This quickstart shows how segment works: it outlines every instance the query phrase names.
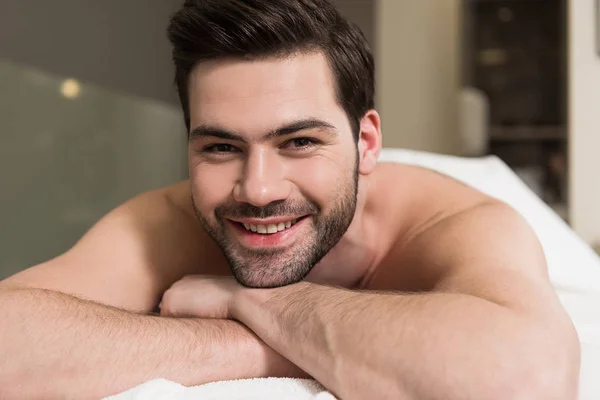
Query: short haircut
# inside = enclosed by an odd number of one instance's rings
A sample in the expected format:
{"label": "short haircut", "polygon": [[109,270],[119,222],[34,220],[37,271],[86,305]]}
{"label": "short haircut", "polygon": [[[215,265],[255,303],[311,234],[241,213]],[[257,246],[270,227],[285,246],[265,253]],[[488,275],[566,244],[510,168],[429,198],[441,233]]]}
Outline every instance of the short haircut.
{"label": "short haircut", "polygon": [[168,36],[173,48],[173,59],[175,66],[175,79],[188,133],[190,129],[190,116],[188,90],[189,76],[195,66],[204,61],[235,58],[251,60],[285,57],[308,52],[321,52],[325,55],[333,73],[337,101],[344,110],[349,120],[355,141],[359,138],[360,121],[367,111],[374,108],[375,74],[373,57],[365,37],[358,27],[344,19],[329,0],[186,0],[182,8],[172,16],[168,29]]}

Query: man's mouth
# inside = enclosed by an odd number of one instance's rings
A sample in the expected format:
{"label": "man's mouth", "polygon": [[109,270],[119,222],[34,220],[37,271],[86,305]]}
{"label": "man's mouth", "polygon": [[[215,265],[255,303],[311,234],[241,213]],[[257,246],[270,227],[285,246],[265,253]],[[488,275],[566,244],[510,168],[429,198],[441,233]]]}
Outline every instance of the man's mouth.
{"label": "man's mouth", "polygon": [[239,221],[229,220],[236,233],[237,231],[237,237],[244,246],[250,248],[264,248],[287,247],[297,240],[299,231],[308,219],[308,215],[297,218],[274,218],[264,221],[253,219]]}
{"label": "man's mouth", "polygon": [[246,230],[256,233],[266,235],[278,233],[290,228],[299,220],[297,217],[296,219],[285,221],[280,222],[276,224],[270,224],[266,225],[260,224],[253,224],[241,223]]}

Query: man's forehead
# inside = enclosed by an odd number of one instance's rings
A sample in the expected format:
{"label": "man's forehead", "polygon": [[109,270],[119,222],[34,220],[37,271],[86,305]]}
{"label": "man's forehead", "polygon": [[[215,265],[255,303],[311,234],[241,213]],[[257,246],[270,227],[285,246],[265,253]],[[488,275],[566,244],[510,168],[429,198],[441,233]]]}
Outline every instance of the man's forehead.
{"label": "man's forehead", "polygon": [[322,53],[312,52],[296,54],[281,58],[269,58],[253,60],[233,59],[227,59],[203,62],[196,66],[190,75],[189,86],[190,95],[203,102],[237,99],[261,96],[282,96],[293,93],[305,95],[314,94],[322,98],[326,94],[333,94],[333,75],[326,58]]}
{"label": "man's forehead", "polygon": [[251,126],[261,129],[268,129],[282,122],[304,118],[333,118],[337,115],[343,116],[343,111],[336,100],[332,74],[326,58],[320,53],[305,53],[282,58],[271,58],[259,60],[246,60],[232,59],[206,62],[197,66],[190,76],[189,88],[190,112],[192,127],[202,124],[214,124],[228,126],[243,124],[245,128]]}

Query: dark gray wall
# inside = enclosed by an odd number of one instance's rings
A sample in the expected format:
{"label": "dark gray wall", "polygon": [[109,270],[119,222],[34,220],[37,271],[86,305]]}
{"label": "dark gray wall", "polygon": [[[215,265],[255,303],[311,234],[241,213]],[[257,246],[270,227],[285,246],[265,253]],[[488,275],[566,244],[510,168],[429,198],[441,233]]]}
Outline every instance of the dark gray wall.
{"label": "dark gray wall", "polygon": [[[375,33],[375,9],[377,0],[333,0],[334,3],[345,17],[359,26],[365,35],[372,48],[373,52],[376,52]],[[386,2],[390,0],[382,0]]]}
{"label": "dark gray wall", "polygon": [[180,4],[180,0],[0,0],[0,57],[63,76],[71,76],[109,88],[174,103],[176,98],[172,80],[172,70],[169,46],[165,31],[169,16]]}

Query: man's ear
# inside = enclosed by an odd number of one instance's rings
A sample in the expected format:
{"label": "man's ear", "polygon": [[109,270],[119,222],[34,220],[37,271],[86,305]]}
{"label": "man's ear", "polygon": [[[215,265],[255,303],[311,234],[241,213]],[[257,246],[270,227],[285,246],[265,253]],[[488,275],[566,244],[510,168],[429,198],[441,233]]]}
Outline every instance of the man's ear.
{"label": "man's ear", "polygon": [[363,117],[360,122],[360,129],[358,141],[359,173],[365,175],[370,174],[375,168],[382,146],[381,123],[379,114],[374,110],[369,110]]}

